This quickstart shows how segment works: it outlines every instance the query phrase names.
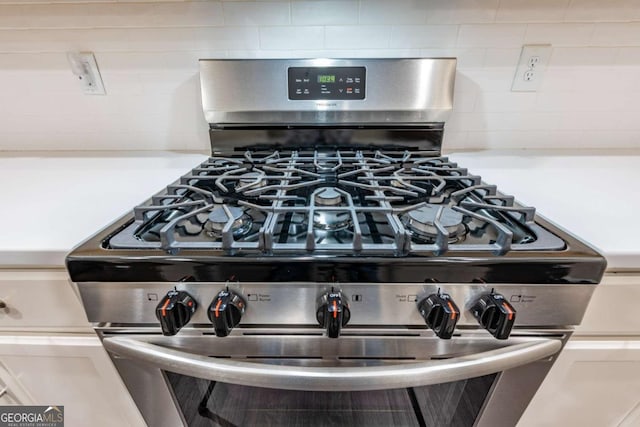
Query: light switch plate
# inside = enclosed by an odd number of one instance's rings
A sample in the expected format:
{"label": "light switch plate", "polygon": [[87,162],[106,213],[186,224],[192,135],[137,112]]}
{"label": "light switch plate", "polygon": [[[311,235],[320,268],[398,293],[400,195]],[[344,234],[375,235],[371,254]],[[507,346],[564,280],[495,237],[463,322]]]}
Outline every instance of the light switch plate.
{"label": "light switch plate", "polygon": [[541,45],[523,45],[520,57],[512,85],[511,91],[534,92],[538,90],[542,82],[546,68],[551,56],[552,48],[551,44],[545,44]]}
{"label": "light switch plate", "polygon": [[80,82],[82,89],[85,94],[96,95],[105,95],[105,89],[93,52],[67,52],[67,57],[73,73],[74,73]]}

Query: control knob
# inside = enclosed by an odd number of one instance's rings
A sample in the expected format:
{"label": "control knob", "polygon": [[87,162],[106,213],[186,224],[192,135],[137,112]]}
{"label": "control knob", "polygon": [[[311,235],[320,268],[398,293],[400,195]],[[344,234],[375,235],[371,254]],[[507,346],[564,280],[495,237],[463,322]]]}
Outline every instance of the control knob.
{"label": "control knob", "polygon": [[496,339],[507,339],[515,322],[516,314],[515,310],[506,300],[501,294],[491,293],[480,297],[470,310],[481,326],[491,333]]}
{"label": "control knob", "polygon": [[443,339],[450,339],[452,336],[457,322],[458,322],[460,315],[459,309],[448,294],[439,292],[436,294],[432,294],[422,300],[418,304],[418,310],[426,322],[427,326],[433,330],[437,336]]}
{"label": "control knob", "polygon": [[160,322],[163,334],[167,336],[174,336],[183,327],[189,322],[197,307],[196,301],[185,291],[179,291],[174,289],[168,292],[166,296],[162,299],[156,308],[156,316]]}
{"label": "control knob", "polygon": [[337,338],[340,334],[341,328],[349,322],[350,318],[350,310],[347,302],[340,291],[336,291],[332,289],[332,291],[322,296],[320,299],[316,313],[316,317],[319,324],[326,329],[329,338]]}
{"label": "control knob", "polygon": [[220,292],[210,305],[207,314],[214,327],[215,333],[218,337],[223,337],[228,336],[232,329],[239,324],[243,314],[245,313],[246,303],[244,299],[238,294],[228,289],[220,291]]}

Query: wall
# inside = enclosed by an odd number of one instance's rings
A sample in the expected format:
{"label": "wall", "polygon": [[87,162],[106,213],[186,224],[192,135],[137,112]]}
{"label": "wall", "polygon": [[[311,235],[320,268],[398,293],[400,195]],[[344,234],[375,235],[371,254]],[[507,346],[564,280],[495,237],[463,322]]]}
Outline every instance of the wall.
{"label": "wall", "polygon": [[[518,0],[272,1],[127,2],[123,1],[43,2],[0,0],[0,150],[92,150],[115,149],[148,150],[208,150],[207,126],[200,111],[197,58],[457,56],[459,60],[454,114],[447,126],[445,143],[448,150],[495,148],[587,148],[640,147],[640,0]],[[554,51],[541,88],[537,93],[517,93],[509,91],[522,43],[551,43]],[[67,63],[65,51],[84,50],[95,52],[108,96],[83,96]]]}

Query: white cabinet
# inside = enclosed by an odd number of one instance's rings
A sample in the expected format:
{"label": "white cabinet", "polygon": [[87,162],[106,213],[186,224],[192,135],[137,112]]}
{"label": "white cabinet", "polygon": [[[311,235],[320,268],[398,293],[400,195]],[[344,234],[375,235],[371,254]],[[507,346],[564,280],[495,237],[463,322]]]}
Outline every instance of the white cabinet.
{"label": "white cabinet", "polygon": [[20,403],[40,405],[65,405],[65,426],[140,426],[145,424],[132,402],[118,374],[98,338],[94,336],[16,335],[0,335],[0,381],[6,385],[8,394],[20,397]]}
{"label": "white cabinet", "polygon": [[590,340],[582,341],[577,339],[569,342],[519,422],[518,427],[568,426],[627,427],[640,425],[640,341],[600,341]]}
{"label": "white cabinet", "polygon": [[13,330],[18,330],[22,331],[30,329],[57,332],[65,331],[90,333],[92,331],[79,298],[69,280],[67,273],[62,270],[0,270],[0,330],[6,331]]}
{"label": "white cabinet", "polygon": [[602,283],[597,286],[581,324],[576,330],[575,335],[580,336],[590,335],[605,336],[640,336],[640,312],[637,307],[640,300],[640,274],[605,274]]}
{"label": "white cabinet", "polygon": [[112,362],[87,320],[78,295],[64,270],[0,270],[0,405],[26,404],[45,405],[64,405],[66,427],[100,426],[109,427],[131,426],[136,427],[145,425],[143,420]]}
{"label": "white cabinet", "polygon": [[563,351],[519,422],[518,427],[570,426],[619,427],[640,427],[640,312],[637,307],[640,296],[640,275],[628,274],[607,274],[595,291],[582,323]]}

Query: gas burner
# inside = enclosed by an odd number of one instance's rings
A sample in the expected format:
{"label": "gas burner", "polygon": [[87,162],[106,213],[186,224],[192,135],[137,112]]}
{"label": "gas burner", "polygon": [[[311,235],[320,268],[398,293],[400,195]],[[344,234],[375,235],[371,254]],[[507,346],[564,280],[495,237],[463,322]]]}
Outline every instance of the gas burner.
{"label": "gas burner", "polygon": [[204,226],[204,228],[209,236],[219,238],[228,222],[232,220],[231,230],[232,235],[237,238],[246,235],[251,229],[253,223],[250,216],[246,214],[242,208],[226,206],[218,206],[212,209]]}
{"label": "gas burner", "polygon": [[265,174],[261,172],[255,171],[251,171],[243,174],[239,176],[238,185],[235,191],[243,193],[251,190],[255,190],[266,186]]}
{"label": "gas burner", "polygon": [[346,211],[321,211],[319,212],[315,212],[313,218],[314,227],[319,230],[336,232],[348,229],[352,226],[352,221],[350,212]]}
{"label": "gas burner", "polygon": [[342,196],[336,188],[332,187],[327,187],[315,193],[314,197],[314,201],[316,205],[321,206],[336,206],[341,204],[342,200]]}
{"label": "gas burner", "polygon": [[[155,195],[151,201],[134,208],[135,223],[109,240],[113,248],[157,247],[166,250],[209,248],[228,251],[239,250],[268,254],[289,253],[304,246],[309,253],[317,249],[344,253],[379,254],[408,254],[412,251],[430,251],[440,254],[450,251],[489,251],[501,254],[514,250],[549,249],[549,238],[539,238],[546,233],[533,224],[535,209],[516,205],[512,197],[498,193],[494,187],[481,184],[480,177],[471,175],[444,157],[431,158],[418,153],[376,152],[357,150],[338,150],[331,154],[308,149],[297,151],[250,151],[228,157],[225,165],[219,166],[220,158],[211,158],[168,188],[166,194]],[[465,245],[446,246],[463,240]],[[553,241],[553,248],[562,246],[561,242]]]}
{"label": "gas burner", "polygon": [[442,212],[439,218],[439,222],[448,233],[449,239],[449,243],[454,243],[463,240],[467,229],[463,222],[463,215],[449,207],[437,205],[426,204],[410,211],[402,217],[403,222],[412,232],[417,238],[429,241],[434,241],[436,237],[440,234],[435,224],[436,219],[441,208]]}

